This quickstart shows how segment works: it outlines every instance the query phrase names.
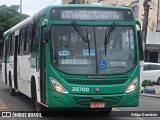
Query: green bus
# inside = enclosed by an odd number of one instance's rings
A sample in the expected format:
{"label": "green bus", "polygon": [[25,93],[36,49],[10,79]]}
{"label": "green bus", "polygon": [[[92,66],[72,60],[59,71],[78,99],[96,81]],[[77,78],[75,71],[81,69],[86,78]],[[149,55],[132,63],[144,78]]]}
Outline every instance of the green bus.
{"label": "green bus", "polygon": [[78,109],[80,108],[85,109],[97,110],[108,113],[112,111],[112,107],[134,107],[139,105],[140,85],[140,62],[143,58],[142,45],[140,31],[136,27],[140,27],[140,23],[135,20],[131,9],[123,7],[98,5],[60,5],[56,6],[48,6],[32,16],[13,27],[4,33],[4,47],[2,69],[2,78],[5,84],[9,86],[11,95],[15,95],[20,92],[33,99],[35,102],[37,110],[40,110],[44,107],[48,108],[61,109],[67,108]]}

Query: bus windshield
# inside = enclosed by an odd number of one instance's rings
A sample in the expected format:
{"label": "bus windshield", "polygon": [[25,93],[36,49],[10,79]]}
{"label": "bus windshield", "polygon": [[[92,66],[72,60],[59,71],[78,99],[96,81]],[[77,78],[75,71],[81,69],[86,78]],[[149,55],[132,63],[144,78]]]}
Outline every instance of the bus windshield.
{"label": "bus windshield", "polygon": [[83,36],[87,38],[88,42],[84,41],[82,36],[77,31],[74,27],[73,25],[53,25],[51,28],[51,62],[53,66],[59,70],[68,74],[82,74],[86,75],[91,74],[100,74],[104,75],[109,74],[122,74],[127,72],[132,69],[135,65],[136,60],[135,47],[135,35],[133,26],[120,25],[116,25],[114,26],[114,30],[110,34],[110,38],[107,39],[107,45],[106,42],[106,38],[110,29],[110,25],[93,26],[85,25],[87,26],[82,25],[78,25],[78,26],[80,30],[84,35]]}

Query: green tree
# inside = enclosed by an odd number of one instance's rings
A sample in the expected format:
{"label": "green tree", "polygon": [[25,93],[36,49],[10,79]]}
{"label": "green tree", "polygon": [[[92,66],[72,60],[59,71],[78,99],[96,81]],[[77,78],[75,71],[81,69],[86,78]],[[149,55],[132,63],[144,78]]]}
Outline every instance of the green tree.
{"label": "green tree", "polygon": [[8,7],[5,5],[1,5],[0,8],[0,58],[2,57],[3,45],[3,33],[15,25],[28,17],[30,16],[25,14],[21,14],[17,11],[19,10],[19,5],[13,5]]}
{"label": "green tree", "polygon": [[9,7],[8,7],[5,5],[1,5],[0,8],[0,40],[2,43],[3,34],[4,32],[12,27],[21,21],[27,18],[28,16],[29,18],[29,16],[25,14],[21,14],[18,12],[19,8],[19,5],[13,5]]}

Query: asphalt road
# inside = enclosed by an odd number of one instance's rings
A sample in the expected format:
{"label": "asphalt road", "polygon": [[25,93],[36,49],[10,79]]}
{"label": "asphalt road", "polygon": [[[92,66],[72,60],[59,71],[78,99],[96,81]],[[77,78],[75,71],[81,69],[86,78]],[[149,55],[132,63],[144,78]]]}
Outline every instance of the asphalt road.
{"label": "asphalt road", "polygon": [[[121,110],[123,115],[127,114],[127,111],[135,111],[132,113],[135,113],[139,111],[160,111],[160,98],[156,98],[152,97],[141,96],[140,99],[140,103],[139,107],[131,108],[113,108],[113,112],[109,115],[104,115],[100,114],[96,111],[88,112],[81,112],[83,111],[75,112],[72,111],[68,112],[53,112],[53,117],[55,114],[55,117],[46,118],[37,118],[36,120],[68,120],[72,119],[81,120],[86,120],[90,119],[95,120],[104,120],[108,119],[117,120],[159,120],[160,118],[154,117],[120,117],[117,115],[121,114]],[[3,82],[1,79],[1,70],[0,72],[0,99],[5,105],[9,111],[35,111],[34,104],[33,104],[31,99],[22,94],[20,94],[17,96],[10,96],[9,91],[9,87],[3,83]],[[34,118],[0,118],[0,120],[21,120],[34,120],[36,119]]]}

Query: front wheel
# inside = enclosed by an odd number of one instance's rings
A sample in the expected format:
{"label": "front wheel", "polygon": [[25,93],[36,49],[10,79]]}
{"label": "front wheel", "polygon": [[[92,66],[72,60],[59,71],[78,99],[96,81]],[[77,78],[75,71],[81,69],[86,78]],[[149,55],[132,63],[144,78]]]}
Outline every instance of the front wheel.
{"label": "front wheel", "polygon": [[110,108],[101,109],[98,111],[102,114],[110,114],[112,110],[112,107],[108,107]]}
{"label": "front wheel", "polygon": [[43,106],[39,103],[37,101],[37,96],[36,87],[35,83],[32,83],[31,89],[32,97],[33,102],[35,106],[35,110],[38,112],[43,111],[44,110]]}

